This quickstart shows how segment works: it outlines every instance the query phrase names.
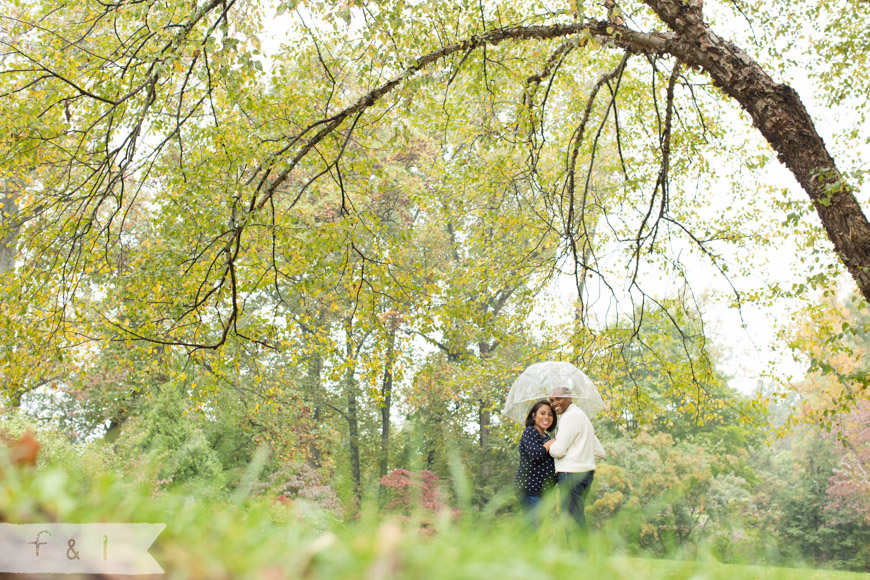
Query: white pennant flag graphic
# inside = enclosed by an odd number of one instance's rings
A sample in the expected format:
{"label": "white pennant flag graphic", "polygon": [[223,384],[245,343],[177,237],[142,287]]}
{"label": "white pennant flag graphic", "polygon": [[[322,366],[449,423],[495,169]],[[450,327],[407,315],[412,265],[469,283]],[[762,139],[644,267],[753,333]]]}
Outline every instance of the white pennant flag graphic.
{"label": "white pennant flag graphic", "polygon": [[148,552],[149,548],[167,524],[131,523],[94,523],[78,524],[58,523],[36,524],[16,524],[0,523],[0,572],[15,573],[82,573],[130,575],[161,574],[165,572]]}

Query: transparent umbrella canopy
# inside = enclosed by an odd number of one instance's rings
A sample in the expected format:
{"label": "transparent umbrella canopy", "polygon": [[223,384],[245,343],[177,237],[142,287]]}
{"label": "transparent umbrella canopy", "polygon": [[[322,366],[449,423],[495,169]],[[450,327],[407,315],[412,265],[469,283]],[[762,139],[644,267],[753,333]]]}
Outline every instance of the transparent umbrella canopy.
{"label": "transparent umbrella canopy", "polygon": [[591,419],[604,409],[604,402],[597,389],[590,379],[579,369],[571,363],[560,361],[545,361],[530,365],[514,382],[510,388],[502,415],[522,424],[531,406],[536,402],[554,395],[572,398],[573,403],[582,409],[587,416]]}

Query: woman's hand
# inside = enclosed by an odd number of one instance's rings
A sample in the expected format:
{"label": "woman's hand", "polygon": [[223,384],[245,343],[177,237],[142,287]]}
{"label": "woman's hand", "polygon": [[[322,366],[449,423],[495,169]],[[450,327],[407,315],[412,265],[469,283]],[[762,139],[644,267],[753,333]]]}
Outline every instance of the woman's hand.
{"label": "woman's hand", "polygon": [[550,446],[554,443],[555,439],[551,439],[543,443],[543,447],[549,452],[549,450]]}

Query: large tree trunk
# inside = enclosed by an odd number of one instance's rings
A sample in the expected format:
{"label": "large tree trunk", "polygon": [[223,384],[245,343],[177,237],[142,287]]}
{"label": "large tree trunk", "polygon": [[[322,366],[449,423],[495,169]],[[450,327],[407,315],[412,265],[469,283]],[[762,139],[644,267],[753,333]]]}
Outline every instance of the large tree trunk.
{"label": "large tree trunk", "polygon": [[379,477],[386,475],[389,464],[390,418],[393,381],[393,367],[395,355],[395,329],[389,333],[382,388],[381,391],[382,400],[380,409],[381,413],[381,451],[379,459]]}
{"label": "large tree trunk", "polygon": [[[391,423],[390,419],[393,383],[393,367],[395,355],[395,346],[396,330],[394,329],[389,333],[384,369],[384,373],[381,391],[382,400],[380,409],[381,415],[381,446],[379,460],[378,475],[379,479],[386,475],[389,467],[389,451]],[[383,505],[386,500],[386,490],[385,486],[380,486],[379,499]]]}
{"label": "large tree trunk", "polygon": [[18,206],[16,202],[16,189],[10,180],[0,179],[0,275],[14,267],[16,255],[16,240],[19,228],[18,222]]}
{"label": "large tree trunk", "polygon": [[361,474],[359,440],[358,403],[355,380],[351,377],[347,387],[347,418],[349,430],[349,449],[353,480],[353,484],[354,494],[357,499],[361,499]]}
{"label": "large tree trunk", "polygon": [[481,453],[481,476],[485,478],[489,477],[492,472],[488,454],[491,419],[491,413],[488,401],[484,400],[480,400],[478,413],[479,427],[479,446]]}
{"label": "large tree trunk", "polygon": [[[315,352],[310,357],[308,361],[307,370],[305,381],[305,393],[306,403],[310,406],[312,415],[311,420],[315,430],[323,420],[319,394],[321,380],[322,364],[322,358],[320,354]],[[318,437],[313,436],[309,445],[308,463],[312,468],[316,469],[320,467],[322,461]]]}
{"label": "large tree trunk", "polygon": [[[491,401],[489,398],[479,399],[478,419],[479,427],[479,446],[481,453],[481,475],[484,479],[488,477],[493,473],[489,459],[489,451],[491,416]],[[498,345],[481,341],[478,344],[481,362],[487,360]],[[482,391],[486,394],[486,388]]]}
{"label": "large tree trunk", "polygon": [[347,402],[346,416],[348,424],[348,447],[350,458],[353,481],[354,496],[359,500],[362,494],[361,489],[361,473],[359,439],[359,407],[357,393],[358,388],[355,377],[355,365],[353,359],[354,351],[353,347],[352,330],[348,329],[346,341],[346,352],[348,367],[345,376],[345,391]]}

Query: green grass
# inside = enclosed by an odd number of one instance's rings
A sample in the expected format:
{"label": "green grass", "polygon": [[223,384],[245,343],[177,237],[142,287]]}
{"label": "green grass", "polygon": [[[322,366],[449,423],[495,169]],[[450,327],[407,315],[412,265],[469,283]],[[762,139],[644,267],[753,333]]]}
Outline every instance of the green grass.
{"label": "green grass", "polygon": [[649,559],[625,556],[617,539],[593,534],[582,552],[568,546],[564,532],[555,526],[536,531],[514,518],[483,513],[466,515],[462,520],[444,513],[426,522],[412,518],[389,518],[376,513],[363,514],[351,522],[342,522],[299,502],[291,506],[276,505],[238,493],[219,493],[205,488],[154,496],[149,488],[128,482],[110,472],[88,473],[46,468],[27,474],[12,474],[0,483],[0,519],[13,523],[61,522],[150,522],[168,525],[150,551],[166,572],[164,579],[224,579],[387,580],[391,579],[508,580],[624,579],[677,580],[805,579],[868,580],[870,575],[808,569],[726,565],[704,558],[692,561]]}
{"label": "green grass", "polygon": [[739,579],[780,580],[868,580],[870,574],[818,569],[737,565],[725,564],[713,561],[683,561],[613,556],[610,560],[616,578],[653,578],[659,580],[678,580],[682,579],[705,580],[735,580]]}

